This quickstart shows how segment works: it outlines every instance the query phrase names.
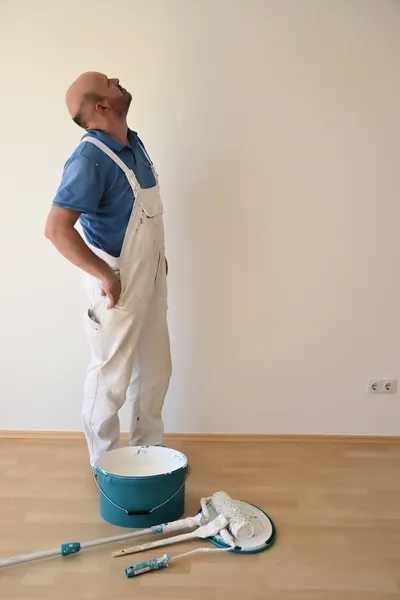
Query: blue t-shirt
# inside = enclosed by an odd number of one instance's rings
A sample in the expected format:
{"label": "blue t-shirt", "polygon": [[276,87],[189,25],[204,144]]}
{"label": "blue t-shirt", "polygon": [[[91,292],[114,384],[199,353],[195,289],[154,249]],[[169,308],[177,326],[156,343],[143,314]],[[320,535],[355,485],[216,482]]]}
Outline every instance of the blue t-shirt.
{"label": "blue t-shirt", "polygon": [[[115,257],[120,255],[123,242],[134,202],[133,192],[122,169],[100,149],[93,144],[83,142],[75,150],[65,164],[62,179],[52,204],[82,213],[79,218],[87,242]],[[117,142],[104,133],[96,130],[90,130],[84,135],[91,135],[106,144],[134,172],[139,184],[143,188],[155,187],[156,183],[152,168],[141,141],[136,133],[129,129],[128,134],[129,146],[125,146]]]}

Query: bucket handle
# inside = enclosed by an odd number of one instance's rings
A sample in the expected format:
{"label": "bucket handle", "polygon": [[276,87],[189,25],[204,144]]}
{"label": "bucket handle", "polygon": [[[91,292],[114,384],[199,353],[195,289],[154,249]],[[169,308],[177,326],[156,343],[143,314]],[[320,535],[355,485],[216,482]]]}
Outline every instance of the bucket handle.
{"label": "bucket handle", "polygon": [[185,484],[187,480],[189,472],[189,465],[187,465],[185,478],[182,484],[175,493],[171,496],[164,502],[147,511],[129,511],[123,507],[117,504],[103,491],[98,482],[96,473],[93,470],[93,475],[95,483],[99,491],[104,497],[109,502],[115,507],[120,510],[124,512],[129,516],[141,516],[148,515],[152,513],[168,503],[181,491]]}

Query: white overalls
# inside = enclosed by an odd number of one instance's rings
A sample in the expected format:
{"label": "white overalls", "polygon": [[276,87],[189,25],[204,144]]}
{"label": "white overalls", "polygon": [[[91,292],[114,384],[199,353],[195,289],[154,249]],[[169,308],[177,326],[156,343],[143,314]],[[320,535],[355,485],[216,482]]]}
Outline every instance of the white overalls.
{"label": "white overalls", "polygon": [[164,432],[162,410],[171,375],[170,343],[167,322],[167,292],[163,216],[163,210],[157,175],[152,164],[156,187],[145,189],[140,187],[134,174],[105,144],[92,137],[86,137],[81,141],[93,143],[109,156],[124,172],[132,188],[135,200],[119,259],[115,258],[90,246],[92,250],[107,262],[120,277],[122,291],[118,303],[111,309],[107,309],[108,299],[102,296],[100,281],[88,275],[87,280],[90,297],[90,306],[85,319],[87,333],[91,351],[91,359],[86,378],[83,411],[83,421],[92,467],[101,454],[118,446],[120,431],[118,412],[127,399],[132,403],[130,445],[157,445],[162,443]]}

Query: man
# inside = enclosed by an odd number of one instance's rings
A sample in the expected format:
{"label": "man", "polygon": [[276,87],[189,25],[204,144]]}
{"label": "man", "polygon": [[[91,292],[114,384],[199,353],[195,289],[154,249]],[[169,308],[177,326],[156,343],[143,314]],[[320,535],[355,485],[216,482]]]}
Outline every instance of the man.
{"label": "man", "polygon": [[[89,72],[80,76],[69,88],[66,97],[67,108],[73,120],[86,131],[80,143],[66,163],[61,181],[47,219],[45,234],[63,256],[86,273],[89,295],[89,306],[85,320],[91,352],[91,359],[86,378],[83,409],[83,421],[92,467],[103,453],[118,446],[120,430],[118,412],[127,399],[131,404],[130,445],[160,445],[163,440],[162,410],[171,375],[170,348],[166,314],[167,310],[166,262],[164,252],[163,210],[155,169],[141,141],[127,126],[127,114],[133,97],[120,84],[118,79],[110,79],[101,73]],[[78,218],[84,234],[84,240],[75,228]]]}

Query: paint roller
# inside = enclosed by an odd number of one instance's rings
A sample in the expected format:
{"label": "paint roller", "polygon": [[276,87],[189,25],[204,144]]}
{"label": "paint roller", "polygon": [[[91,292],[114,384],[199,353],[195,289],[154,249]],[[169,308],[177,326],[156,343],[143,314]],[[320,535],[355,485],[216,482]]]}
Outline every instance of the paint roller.
{"label": "paint roller", "polygon": [[[217,548],[200,548],[171,557],[166,554],[159,558],[154,558],[131,566],[125,569],[125,577],[132,578],[153,571],[169,567],[170,563],[200,552],[228,552],[232,551],[241,554],[262,552],[270,547],[275,539],[275,526],[266,513],[257,507],[241,501],[235,501],[223,491],[219,491],[209,498],[201,499],[201,511],[207,524],[201,526],[194,532],[190,534],[167,539],[155,543],[155,545],[166,545],[170,543],[174,543],[195,537],[207,539],[219,547]],[[150,544],[145,548],[135,549],[139,551],[155,546]],[[122,555],[129,554],[125,550]],[[235,544],[240,541],[240,546]],[[219,536],[220,542],[216,541]]]}
{"label": "paint roller", "polygon": [[237,541],[249,539],[254,535],[254,529],[252,524],[242,511],[238,507],[233,499],[225,491],[218,491],[208,498],[201,499],[201,513],[205,518],[207,524],[188,534],[184,534],[123,549],[112,554],[113,557],[120,557],[141,552],[158,547],[164,546],[181,542],[196,538],[207,538],[219,534],[225,542],[231,548],[235,548]]}
{"label": "paint roller", "polygon": [[[60,547],[4,559],[0,559],[0,568],[16,565],[57,556],[66,557],[86,549],[115,542],[151,534],[155,535],[165,533],[171,533],[180,529],[187,529],[198,528],[213,520],[217,515],[226,513],[231,516],[231,524],[228,519],[228,527],[234,537],[238,537],[249,534],[251,527],[244,514],[236,509],[234,501],[224,492],[217,492],[210,498],[200,500],[202,509],[196,516],[169,523],[155,526],[141,530],[86,542],[63,543]],[[231,547],[233,542],[232,537],[227,530],[223,529],[221,534]],[[212,507],[208,506],[211,501]]]}
{"label": "paint roller", "polygon": [[205,501],[201,500],[202,511],[205,517],[209,519],[211,517],[208,500],[216,513],[224,516],[228,522],[228,529],[231,535],[237,540],[241,540],[250,539],[254,534],[254,527],[232,498],[225,491],[218,491],[213,494],[213,496]]}

